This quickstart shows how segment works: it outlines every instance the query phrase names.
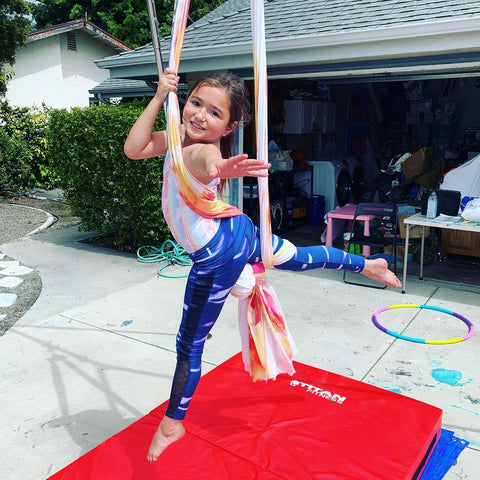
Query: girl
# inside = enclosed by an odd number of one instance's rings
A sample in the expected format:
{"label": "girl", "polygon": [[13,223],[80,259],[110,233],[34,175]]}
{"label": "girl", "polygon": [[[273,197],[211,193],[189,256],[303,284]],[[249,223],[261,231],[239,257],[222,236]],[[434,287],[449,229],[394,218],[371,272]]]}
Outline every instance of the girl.
{"label": "girl", "polygon": [[[182,319],[177,338],[177,363],[168,408],[153,438],[147,457],[149,461],[157,460],[164,449],[184,435],[183,420],[201,375],[201,358],[206,337],[217,319],[228,295],[247,263],[261,262],[259,232],[246,215],[237,212],[226,218],[208,218],[198,214],[188,206],[172,172],[165,131],[152,132],[154,122],[170,92],[177,92],[179,78],[175,72],[167,68],[160,78],[156,94],[132,128],[124,146],[125,155],[133,159],[141,159],[166,154],[163,177],[162,205],[164,216],[175,238],[187,251],[193,263],[187,283]],[[206,185],[215,191],[221,189],[226,179],[248,176],[266,176],[269,165],[255,159],[248,159],[246,155],[231,156],[233,133],[246,114],[245,109],[247,94],[241,80],[233,75],[208,76],[196,83],[189,95],[183,110],[183,162],[191,185],[199,192]],[[274,264],[276,268],[297,271],[316,268],[348,269],[395,288],[402,284],[388,268],[385,259],[368,260],[330,247],[320,246],[297,248],[289,242],[273,235]]]}

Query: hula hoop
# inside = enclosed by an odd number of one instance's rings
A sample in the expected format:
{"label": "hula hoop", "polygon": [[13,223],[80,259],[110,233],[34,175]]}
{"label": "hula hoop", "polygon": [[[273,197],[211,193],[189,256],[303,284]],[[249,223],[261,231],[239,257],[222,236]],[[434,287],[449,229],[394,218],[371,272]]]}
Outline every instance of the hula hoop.
{"label": "hula hoop", "polygon": [[[419,343],[440,345],[445,344],[451,344],[461,342],[467,340],[473,335],[475,328],[473,324],[465,317],[450,310],[439,307],[421,304],[397,304],[383,307],[374,312],[372,316],[372,320],[375,326],[385,333],[403,340]],[[398,308],[417,308],[437,311],[451,315],[456,317],[463,321],[469,328],[468,332],[466,336],[443,340],[430,340],[407,336],[388,329],[380,324],[377,319],[377,315],[387,310]]]}

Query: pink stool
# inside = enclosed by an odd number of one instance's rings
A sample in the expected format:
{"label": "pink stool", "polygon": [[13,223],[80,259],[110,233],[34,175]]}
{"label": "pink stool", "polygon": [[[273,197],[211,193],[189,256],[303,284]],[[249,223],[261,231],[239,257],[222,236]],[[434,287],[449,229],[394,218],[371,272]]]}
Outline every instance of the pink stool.
{"label": "pink stool", "polygon": [[[327,213],[327,221],[326,244],[328,246],[332,246],[333,242],[333,219],[349,220],[349,229],[351,229],[357,205],[349,204]],[[375,215],[361,215],[357,217],[359,221],[364,221],[364,235],[366,236],[370,235],[370,220],[376,219]],[[362,250],[363,256],[367,257],[370,256],[370,247],[365,245],[364,245]]]}

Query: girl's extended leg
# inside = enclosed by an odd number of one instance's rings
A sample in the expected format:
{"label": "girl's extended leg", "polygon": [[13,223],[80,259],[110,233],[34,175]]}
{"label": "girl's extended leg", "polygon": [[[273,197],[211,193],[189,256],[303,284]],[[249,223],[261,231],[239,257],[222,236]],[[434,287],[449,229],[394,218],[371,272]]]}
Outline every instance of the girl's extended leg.
{"label": "girl's extended leg", "polygon": [[[276,268],[285,270],[298,271],[317,269],[346,269],[363,275],[369,278],[394,288],[401,288],[401,283],[394,273],[389,270],[387,262],[383,259],[366,259],[362,256],[351,254],[342,250],[321,245],[305,247],[297,247],[288,241],[273,235],[274,259],[274,264]],[[259,233],[257,229],[256,242],[248,262],[254,262],[261,261],[260,251]]]}
{"label": "girl's extended leg", "polygon": [[247,262],[254,230],[250,220],[245,215],[222,220],[218,233],[205,247],[190,256],[194,263],[188,278],[183,308],[183,315],[177,338],[177,364],[174,376],[170,398],[166,413],[153,438],[147,457],[150,461],[156,461],[165,448],[182,437],[184,433],[182,422],[201,376],[201,360],[205,342],[208,334],[219,316],[225,301]]}
{"label": "girl's extended leg", "polygon": [[[317,269],[346,269],[358,273],[364,269],[366,261],[362,256],[354,255],[339,249],[325,246],[297,247],[292,245],[294,252],[293,256],[288,260],[274,266],[279,269],[298,271]],[[284,240],[284,244],[288,242]]]}

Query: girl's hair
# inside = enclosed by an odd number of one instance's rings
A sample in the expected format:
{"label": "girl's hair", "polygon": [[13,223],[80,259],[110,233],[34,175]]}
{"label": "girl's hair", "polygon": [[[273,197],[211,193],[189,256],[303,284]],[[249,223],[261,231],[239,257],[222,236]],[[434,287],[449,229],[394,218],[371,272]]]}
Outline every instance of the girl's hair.
{"label": "girl's hair", "polygon": [[[192,88],[187,98],[199,87],[205,83],[213,87],[225,90],[230,100],[230,123],[237,122],[239,123],[243,121],[244,124],[250,122],[250,116],[246,109],[248,104],[249,94],[242,80],[234,74],[228,73],[222,74],[212,74],[204,77],[197,81]],[[232,148],[235,136],[235,129],[227,135],[221,138],[220,145],[221,153],[223,158],[229,158],[232,154]]]}

